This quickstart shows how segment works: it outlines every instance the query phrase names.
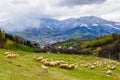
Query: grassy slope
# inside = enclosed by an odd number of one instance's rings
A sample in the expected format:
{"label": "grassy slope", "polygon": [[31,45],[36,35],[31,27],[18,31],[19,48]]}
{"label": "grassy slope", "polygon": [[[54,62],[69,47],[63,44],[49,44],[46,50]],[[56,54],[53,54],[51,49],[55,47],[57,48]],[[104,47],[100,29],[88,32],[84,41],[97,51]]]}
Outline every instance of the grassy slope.
{"label": "grassy slope", "polygon": [[13,41],[9,40],[7,40],[5,45],[4,46],[5,49],[16,50],[20,50],[30,52],[34,51],[34,49],[28,46],[22,44],[18,44]]}
{"label": "grassy slope", "polygon": [[[107,59],[105,59],[99,58],[91,56],[81,56],[75,55],[57,54],[47,54],[39,53],[41,54],[27,52],[17,51],[11,51],[17,53],[21,56],[19,56],[15,59],[8,59],[4,57],[4,52],[9,51],[11,50],[0,49],[0,80],[120,80],[120,66],[118,66],[116,70],[114,70],[112,75],[111,77],[107,77],[105,74],[105,69],[104,71],[103,67],[96,68],[92,70],[88,68],[82,67],[79,65],[82,63],[90,63],[96,61],[103,61]],[[78,63],[78,68],[73,70],[70,70],[62,69],[58,67],[49,67],[49,73],[46,73],[42,72],[41,67],[41,63],[39,62],[37,62],[32,59],[33,57],[34,56],[42,56],[52,58],[54,60],[64,60],[70,63]],[[20,65],[22,66],[19,66]]]}
{"label": "grassy slope", "polygon": [[79,39],[75,39],[69,40],[64,42],[58,43],[55,44],[56,47],[61,46],[61,47],[68,46],[68,47],[75,46],[80,46],[81,44],[82,43],[87,41],[87,39],[77,38]]}

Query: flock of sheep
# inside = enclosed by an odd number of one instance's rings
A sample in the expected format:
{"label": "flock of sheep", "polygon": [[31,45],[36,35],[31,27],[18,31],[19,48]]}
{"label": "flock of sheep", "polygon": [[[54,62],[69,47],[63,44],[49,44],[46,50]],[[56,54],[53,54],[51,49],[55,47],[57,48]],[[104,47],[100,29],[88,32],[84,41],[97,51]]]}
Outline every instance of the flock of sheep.
{"label": "flock of sheep", "polygon": [[120,67],[120,63],[116,61],[111,60],[107,60],[107,59],[103,61],[96,61],[89,63],[84,63],[86,61],[83,61],[83,64],[81,62],[80,66],[83,67],[92,69],[101,68],[99,67],[103,68],[106,72],[106,76],[111,76],[113,72],[113,70],[115,70],[119,65]]}
{"label": "flock of sheep", "polygon": [[[112,75],[112,71],[115,70],[119,65],[120,67],[120,63],[116,61],[109,60],[105,59],[107,60],[99,61],[94,61],[90,63],[86,63],[85,59],[84,61],[83,59],[80,63],[80,66],[83,67],[87,68],[94,69],[101,67],[106,71],[106,76],[111,76]],[[60,68],[69,69],[74,69],[78,67],[78,64],[77,63],[71,64],[67,64],[69,63],[62,60],[58,61],[55,61],[48,59],[50,58],[45,58],[41,56],[37,57],[38,56],[34,56],[33,59],[37,61],[42,63],[42,66],[41,67],[43,71],[48,72],[49,72],[49,70],[48,66],[55,67],[59,66]],[[15,54],[11,52],[5,52],[4,54],[6,58],[15,58],[20,55],[16,54]]]}
{"label": "flock of sheep", "polygon": [[68,62],[62,61],[64,60],[58,61],[49,60],[49,58],[45,58],[40,56],[38,57],[34,57],[33,59],[42,63],[42,70],[45,70],[43,71],[48,72],[49,71],[48,66],[50,66],[54,67],[59,66],[60,68],[69,69],[74,69],[78,66],[77,65],[76,63],[72,64],[68,64]]}
{"label": "flock of sheep", "polygon": [[[110,60],[106,60],[108,59],[101,61],[95,61],[90,63],[86,63],[86,61],[85,60],[80,63],[80,66],[83,67],[87,68],[94,69],[102,67],[105,71],[106,72],[106,76],[110,77],[112,74],[114,69],[115,70],[119,65],[120,67],[120,63],[116,61]],[[77,63],[71,64],[67,64],[69,63],[62,60],[60,61],[55,61],[51,60],[50,62],[49,58],[45,58],[40,56],[38,57],[34,57],[33,59],[42,63],[42,70],[46,71],[47,73],[49,71],[48,66],[50,66],[54,67],[59,66],[60,68],[69,69],[74,69],[78,67],[78,64]]]}
{"label": "flock of sheep", "polygon": [[[59,66],[60,68],[69,69],[75,69],[77,66],[77,64],[67,64],[69,63],[62,60],[60,61],[52,61],[54,60],[50,61],[48,58],[38,57],[34,57],[33,59],[42,63],[42,67],[41,65],[42,70],[45,70],[43,71],[48,72],[49,71],[48,66],[50,66],[54,67]],[[10,52],[5,52],[4,54],[6,58],[15,58],[20,55]]]}

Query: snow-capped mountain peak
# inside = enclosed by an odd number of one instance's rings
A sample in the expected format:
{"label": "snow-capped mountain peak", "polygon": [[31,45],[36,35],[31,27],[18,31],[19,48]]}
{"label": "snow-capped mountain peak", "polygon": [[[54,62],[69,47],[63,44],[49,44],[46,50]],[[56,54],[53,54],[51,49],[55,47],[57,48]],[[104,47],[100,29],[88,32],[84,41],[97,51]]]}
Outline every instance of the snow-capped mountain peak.
{"label": "snow-capped mountain peak", "polygon": [[113,25],[109,24],[105,24],[105,25],[113,28],[116,29],[120,30],[120,28],[114,27]]}
{"label": "snow-capped mountain peak", "polygon": [[[59,21],[60,20],[58,20],[47,18],[38,19],[40,20],[40,25],[38,29],[34,29],[30,28],[28,31],[28,29],[22,32],[22,31],[18,33],[19,37],[21,32],[21,34],[25,39],[27,35],[27,39],[31,38],[31,37],[36,40],[38,39],[38,40],[46,38],[52,40],[50,39],[56,40],[54,39],[59,40],[63,39],[62,40],[70,38],[80,38],[84,37],[89,38],[97,37],[108,34],[116,33],[120,33],[120,23],[118,22],[108,21],[98,17],[90,16],[91,17],[87,16],[88,17],[72,18],[68,19]],[[32,35],[31,35],[28,33],[32,33]],[[22,34],[23,33],[25,34]]]}
{"label": "snow-capped mountain peak", "polygon": [[98,24],[94,24],[96,23],[93,24],[91,25],[96,27],[97,26],[98,28]]}

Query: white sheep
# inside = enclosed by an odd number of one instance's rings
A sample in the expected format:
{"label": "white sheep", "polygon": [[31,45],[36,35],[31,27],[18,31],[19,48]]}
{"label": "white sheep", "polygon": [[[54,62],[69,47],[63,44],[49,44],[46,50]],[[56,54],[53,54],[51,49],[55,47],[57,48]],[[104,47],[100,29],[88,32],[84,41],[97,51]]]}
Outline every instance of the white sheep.
{"label": "white sheep", "polygon": [[20,55],[17,54],[9,54],[4,57],[9,58],[15,58]]}
{"label": "white sheep", "polygon": [[43,60],[43,57],[39,56],[41,57],[36,58],[36,61],[40,61]]}
{"label": "white sheep", "polygon": [[116,69],[116,66],[112,66],[111,69],[112,70]]}
{"label": "white sheep", "polygon": [[111,69],[110,71],[109,69],[106,73],[107,75],[111,75],[112,73]]}
{"label": "white sheep", "polygon": [[42,63],[47,62],[45,61],[49,61],[46,59],[42,59],[41,62]]}
{"label": "white sheep", "polygon": [[49,65],[53,67],[57,66],[59,64],[57,62],[51,61]]}
{"label": "white sheep", "polygon": [[49,61],[45,61],[42,63],[46,66],[49,66],[50,64],[50,62]]}
{"label": "white sheep", "polygon": [[5,52],[4,55],[13,54],[10,52]]}
{"label": "white sheep", "polygon": [[93,64],[90,68],[90,69],[94,69],[95,67]]}
{"label": "white sheep", "polygon": [[77,64],[70,64],[69,67],[69,69],[75,69],[77,66]]}
{"label": "white sheep", "polygon": [[65,69],[69,69],[69,65],[67,64],[60,64],[60,67]]}
{"label": "white sheep", "polygon": [[60,65],[60,61],[56,61],[54,62],[58,65]]}
{"label": "white sheep", "polygon": [[43,65],[42,64],[41,68],[44,72],[48,72],[49,70],[47,66]]}

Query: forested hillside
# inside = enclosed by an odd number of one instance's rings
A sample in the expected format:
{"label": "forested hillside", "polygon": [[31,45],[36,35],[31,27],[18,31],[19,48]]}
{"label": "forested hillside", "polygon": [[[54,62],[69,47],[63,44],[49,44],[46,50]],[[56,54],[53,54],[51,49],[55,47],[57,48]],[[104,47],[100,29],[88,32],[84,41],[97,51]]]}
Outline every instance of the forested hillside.
{"label": "forested hillside", "polygon": [[17,50],[30,51],[37,51],[38,47],[39,49],[39,44],[37,42],[33,41],[25,40],[24,38],[17,36],[15,36],[5,33],[4,30],[0,29],[0,48],[10,49]]}
{"label": "forested hillside", "polygon": [[108,35],[97,38],[91,39],[84,39],[86,38],[82,39],[76,39],[70,40],[60,43],[58,43],[54,44],[52,48],[54,48],[53,52],[54,50],[55,52],[55,50],[61,53],[76,54],[83,54],[87,55],[89,54],[101,57],[109,58],[113,59],[117,59],[117,60],[119,59],[120,47],[119,49],[120,45],[120,34],[111,34],[113,35]]}

